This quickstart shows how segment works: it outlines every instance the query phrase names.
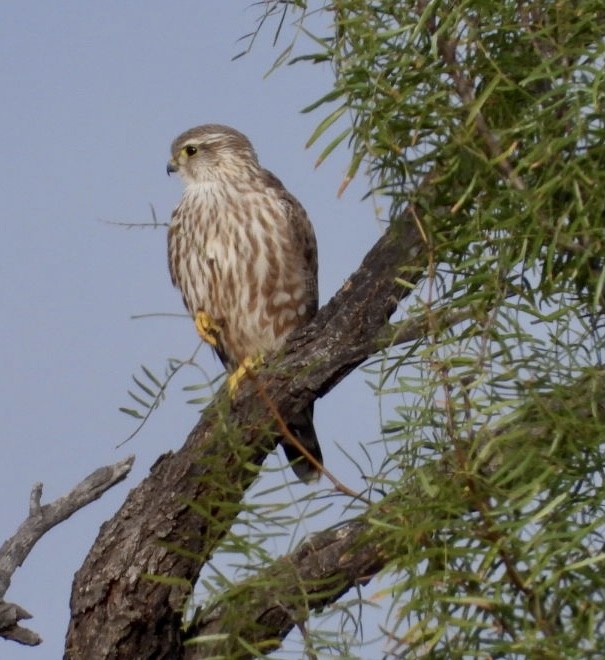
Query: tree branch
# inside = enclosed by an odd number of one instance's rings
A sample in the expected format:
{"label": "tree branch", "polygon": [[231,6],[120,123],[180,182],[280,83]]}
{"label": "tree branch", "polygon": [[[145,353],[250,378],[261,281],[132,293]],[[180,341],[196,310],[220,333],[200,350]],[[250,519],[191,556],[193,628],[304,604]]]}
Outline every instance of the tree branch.
{"label": "tree branch", "polygon": [[[257,383],[245,379],[232,406],[221,393],[207,409],[179,452],[162,455],[151,470],[151,474],[134,490],[112,520],[104,524],[91,551],[75,577],[71,601],[72,617],[67,639],[66,658],[94,657],[98,659],[143,657],[182,658],[181,609],[205,561],[240,511],[240,501],[257,474],[251,466],[260,464],[275,443],[266,430],[273,420],[257,397]],[[377,337],[398,304],[424,272],[428,249],[417,224],[418,210],[411,205],[369,252],[359,268],[309,325],[292,335],[278,366],[260,373],[257,378],[286,421],[328,391],[379,348]],[[411,285],[403,287],[396,279],[407,281]],[[150,573],[163,579],[149,579]]]}
{"label": "tree branch", "polygon": [[199,611],[186,633],[191,637],[184,653],[185,660],[196,660],[209,657],[247,658],[252,657],[240,643],[241,639],[267,653],[277,648],[294,625],[304,623],[310,612],[334,602],[354,585],[363,585],[385,566],[388,557],[380,550],[380,536],[374,533],[371,540],[365,537],[372,528],[362,516],[338,526],[313,535],[301,543],[292,554],[282,557],[252,578],[234,586],[216,602]]}
{"label": "tree branch", "polygon": [[113,465],[97,469],[76,486],[66,495],[46,505],[41,505],[42,483],[37,483],[33,486],[30,498],[29,516],[20,526],[15,534],[5,542],[0,549],[0,636],[27,645],[38,645],[41,641],[40,637],[32,631],[17,625],[20,620],[31,618],[30,614],[18,605],[4,602],[3,598],[9,588],[12,576],[18,567],[22,565],[29,553],[40,538],[53,527],[67,519],[74,513],[98,498],[111,487],[126,478],[135,459],[131,456]]}

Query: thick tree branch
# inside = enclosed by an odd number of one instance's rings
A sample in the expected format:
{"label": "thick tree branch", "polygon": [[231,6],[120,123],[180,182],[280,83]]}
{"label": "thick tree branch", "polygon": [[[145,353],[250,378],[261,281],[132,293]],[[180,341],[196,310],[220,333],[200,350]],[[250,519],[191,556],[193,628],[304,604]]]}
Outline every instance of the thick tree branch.
{"label": "thick tree branch", "polygon": [[[219,395],[190,434],[181,451],[160,456],[148,478],[132,491],[115,518],[104,524],[94,545],[75,577],[71,600],[72,618],[67,640],[66,657],[76,659],[84,657],[129,659],[135,657],[182,658],[181,609],[205,561],[238,514],[242,496],[257,474],[250,466],[261,463],[274,444],[265,431],[272,420],[257,396],[257,382],[244,381],[232,407]],[[417,224],[417,211],[411,206],[369,252],[361,265],[329,303],[323,307],[309,325],[291,337],[278,367],[262,372],[257,378],[286,421],[330,389],[380,347],[377,338],[400,300],[412,290],[395,281],[415,282],[423,275],[428,249]],[[150,580],[150,574],[164,578]]]}
{"label": "thick tree branch", "polygon": [[37,645],[42,641],[36,633],[18,625],[19,620],[31,618],[30,614],[18,605],[4,602],[3,598],[9,588],[12,576],[18,567],[22,565],[29,553],[40,538],[53,527],[67,519],[74,513],[98,498],[111,487],[125,478],[129,472],[134,461],[134,457],[128,457],[113,465],[97,469],[76,486],[66,495],[46,505],[41,505],[42,483],[35,483],[30,496],[29,515],[12,537],[5,541],[0,550],[0,636],[29,645]]}
{"label": "thick tree branch", "polygon": [[380,549],[380,536],[375,534],[371,541],[366,537],[372,528],[363,516],[331,529],[315,534],[301,543],[293,553],[277,560],[267,569],[231,589],[218,602],[199,611],[187,632],[191,639],[185,650],[185,660],[196,660],[208,657],[253,658],[242,646],[240,639],[261,649],[266,653],[279,647],[282,640],[296,623],[304,623],[312,610],[323,607],[335,601],[353,586],[364,584],[386,565],[387,557]]}

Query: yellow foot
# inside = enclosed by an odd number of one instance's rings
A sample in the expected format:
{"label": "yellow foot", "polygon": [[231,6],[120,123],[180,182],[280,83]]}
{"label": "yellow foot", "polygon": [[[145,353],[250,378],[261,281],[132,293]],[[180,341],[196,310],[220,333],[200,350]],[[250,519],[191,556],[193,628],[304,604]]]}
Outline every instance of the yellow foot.
{"label": "yellow foot", "polygon": [[196,329],[201,338],[213,347],[216,348],[218,344],[218,338],[221,328],[210,315],[202,311],[197,311],[195,318],[195,323]]}
{"label": "yellow foot", "polygon": [[246,357],[236,370],[230,374],[227,381],[230,398],[234,397],[240,382],[248,372],[254,369],[263,363],[263,358],[260,356],[256,358]]}

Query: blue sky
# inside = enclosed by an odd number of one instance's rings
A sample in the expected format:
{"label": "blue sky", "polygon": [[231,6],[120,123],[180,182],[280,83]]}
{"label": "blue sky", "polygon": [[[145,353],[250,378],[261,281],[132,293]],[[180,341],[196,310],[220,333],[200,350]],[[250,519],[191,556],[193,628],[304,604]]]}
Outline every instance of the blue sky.
{"label": "blue sky", "polygon": [[[304,145],[323,114],[301,115],[300,110],[330,89],[332,77],[328,66],[285,66],[267,78],[263,76],[294,33],[289,27],[276,49],[271,49],[273,23],[263,32],[251,54],[232,63],[231,58],[243,48],[238,39],[253,29],[260,11],[249,0],[57,2],[7,1],[0,4],[0,57],[2,173],[1,307],[0,340],[0,417],[2,428],[0,542],[14,532],[27,513],[29,493],[35,481],[44,482],[43,502],[60,497],[91,471],[133,452],[138,459],[128,480],[45,536],[16,575],[6,597],[32,612],[31,627],[44,637],[44,645],[32,650],[0,642],[0,657],[43,659],[61,657],[67,621],[71,581],[104,520],[111,516],[161,453],[180,446],[199,415],[180,388],[200,377],[186,373],[140,435],[119,451],[114,447],[133,430],[133,421],[117,410],[128,402],[129,376],[144,364],[161,374],[167,357],[187,358],[197,344],[193,325],[185,318],[130,319],[132,315],[158,312],[183,313],[180,296],[171,286],[166,260],[165,229],[121,229],[106,221],[150,222],[150,203],[164,222],[181,194],[179,181],[164,172],[171,140],[186,128],[209,121],[232,125],[251,137],[263,165],[275,172],[302,202],[316,227],[320,256],[320,296],[323,304],[343,282],[381,232],[371,202],[360,202],[367,182],[354,182],[341,200],[335,195],[346,168],[346,153],[337,154],[316,170],[317,148],[306,150]],[[363,462],[359,444],[378,440],[377,405],[363,374],[355,374],[317,405],[317,427],[328,467],[344,480],[356,472],[337,448],[338,443]],[[199,361],[210,374],[218,372],[218,362],[206,348]],[[304,532],[322,528],[331,518],[315,519]],[[314,47],[301,35],[300,52]]]}

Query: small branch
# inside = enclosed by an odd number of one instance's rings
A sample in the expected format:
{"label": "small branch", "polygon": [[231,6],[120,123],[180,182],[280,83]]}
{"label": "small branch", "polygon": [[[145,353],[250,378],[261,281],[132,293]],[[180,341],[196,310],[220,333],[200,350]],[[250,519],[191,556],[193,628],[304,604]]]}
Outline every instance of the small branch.
{"label": "small branch", "polygon": [[136,228],[145,228],[150,227],[156,229],[160,227],[169,227],[169,222],[159,222],[157,216],[154,206],[149,204],[152,218],[152,222],[145,222],[137,223],[118,221],[103,220],[104,224],[122,227],[127,229]]}
{"label": "small branch", "polygon": [[252,370],[247,368],[246,371],[249,378],[256,382],[258,392],[260,397],[264,402],[276,423],[280,433],[291,444],[322,474],[334,485],[336,491],[367,504],[371,504],[371,500],[352,490],[335,477],[329,470],[312,455],[300,441],[290,430],[275,404],[268,395],[265,386],[259,382],[255,374]]}
{"label": "small branch", "polygon": [[41,640],[35,633],[19,626],[17,621],[31,617],[30,613],[17,605],[2,601],[10,585],[12,577],[17,568],[22,565],[29,553],[40,538],[53,527],[67,519],[74,513],[98,498],[111,487],[125,478],[128,474],[135,459],[131,456],[110,466],[103,467],[96,470],[77,485],[66,495],[46,505],[41,505],[42,483],[34,484],[30,496],[28,517],[20,526],[15,534],[5,542],[0,549],[0,636],[11,640],[30,645],[40,644]]}
{"label": "small branch", "polygon": [[[149,405],[144,416],[139,417],[141,420],[134,430],[122,441],[115,446],[117,450],[134,438],[141,430],[148,421],[152,414],[159,406],[165,395],[167,388],[172,380],[183,367],[188,366],[194,366],[196,357],[204,342],[200,341],[190,357],[183,361],[179,361],[178,365],[170,371],[160,386],[155,396]],[[131,412],[121,407],[119,411],[128,413]],[[136,383],[136,378],[133,377]]]}
{"label": "small branch", "polygon": [[[514,189],[520,192],[528,192],[527,186],[523,180],[517,173],[507,157],[496,134],[490,127],[483,113],[479,110],[475,112],[474,122],[476,131],[483,141],[486,155],[496,166],[507,183]],[[453,81],[456,93],[467,109],[476,105],[476,95],[471,76],[460,65],[456,57],[457,41],[440,36],[437,41],[438,45],[438,51],[443,61],[447,65],[449,73]],[[550,237],[555,239],[557,244],[563,249],[575,255],[584,254],[586,248],[578,242],[556,233],[552,225],[552,219],[540,212],[537,217],[542,227]],[[430,32],[435,36],[437,27],[433,21]]]}
{"label": "small branch", "polygon": [[[498,139],[489,127],[481,111],[477,111],[475,115],[475,125],[477,132],[485,143],[489,157],[496,162],[499,169],[510,183],[512,187],[519,191],[524,191],[526,187],[523,181],[515,172],[511,164],[504,155]],[[474,106],[476,99],[473,84],[469,77],[461,70],[456,58],[456,42],[440,37],[437,42],[440,55],[448,66],[457,93],[459,97],[467,107]]]}
{"label": "small branch", "polygon": [[18,625],[19,620],[32,618],[30,614],[24,609],[18,605],[11,603],[0,601],[0,636],[8,640],[13,641],[30,646],[35,646],[40,644],[42,640],[35,632]]}
{"label": "small branch", "polygon": [[164,222],[160,223],[133,223],[117,221],[103,221],[105,224],[124,228],[129,229],[135,228],[139,229],[144,228],[148,228],[150,227],[156,229],[160,227],[170,227],[169,223]]}
{"label": "small branch", "polygon": [[41,505],[41,498],[42,494],[43,486],[42,482],[36,482],[33,487],[30,496],[30,502],[29,513],[30,517],[36,517],[40,515]]}
{"label": "small branch", "polygon": [[[187,631],[188,640],[184,656],[186,660],[196,660],[208,657],[257,657],[248,651],[252,645],[267,653],[279,646],[292,627],[302,625],[311,610],[319,609],[334,602],[354,585],[366,584],[388,562],[388,555],[381,547],[381,537],[363,516],[315,534],[302,542],[290,555],[282,557],[250,579],[236,585],[222,596],[220,600],[197,612],[194,621]],[[247,649],[240,643],[245,639]]]}
{"label": "small branch", "polygon": [[467,306],[455,309],[450,305],[445,305],[434,308],[427,306],[425,311],[407,319],[399,324],[386,326],[377,338],[378,345],[383,348],[388,348],[420,339],[426,336],[437,327],[442,328],[450,328],[462,322],[478,318],[483,312],[476,306]]}

